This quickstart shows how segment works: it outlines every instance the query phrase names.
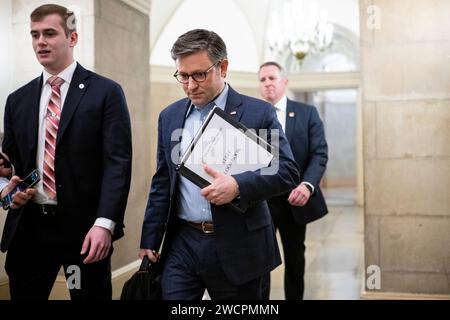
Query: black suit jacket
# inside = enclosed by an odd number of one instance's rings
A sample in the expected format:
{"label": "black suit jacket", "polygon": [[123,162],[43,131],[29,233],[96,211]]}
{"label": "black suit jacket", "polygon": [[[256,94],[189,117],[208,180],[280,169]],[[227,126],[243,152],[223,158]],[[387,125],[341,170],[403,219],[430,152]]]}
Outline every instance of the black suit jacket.
{"label": "black suit jacket", "polygon": [[[107,218],[116,222],[116,228],[112,239],[117,239],[123,236],[123,221],[131,179],[131,163],[132,157],[130,117],[123,91],[117,83],[87,70],[78,64],[75,71],[64,103],[57,135],[57,142],[55,156],[55,174],[58,203],[58,222],[64,238],[60,240],[71,245],[80,245],[97,218]],[[18,176],[24,177],[37,167],[36,161],[38,140],[39,108],[43,80],[42,75],[9,95],[5,106],[3,152],[9,156]],[[22,208],[9,211],[2,236],[1,249],[5,253],[13,240],[16,229],[22,216],[29,208],[28,204]]]}
{"label": "black suit jacket", "polygon": [[[315,189],[314,193],[304,207],[295,206],[291,206],[291,211],[297,224],[306,224],[322,217],[328,213],[328,210],[322,192],[319,186],[320,182],[325,171],[328,158],[328,149],[322,122],[315,107],[288,99],[287,103],[285,132],[290,144],[291,149],[301,175],[301,181],[305,181],[311,183]],[[273,201],[287,200],[289,193],[277,198]]]}
{"label": "black suit jacket", "polygon": [[[241,207],[246,209],[245,213],[234,211],[227,205],[218,206],[211,204],[217,250],[224,272],[232,283],[239,285],[269,272],[281,263],[280,256],[266,199],[289,191],[299,183],[299,176],[286,138],[282,132],[279,141],[279,169],[275,174],[265,175],[255,172],[247,172],[233,176],[239,184]],[[178,155],[180,140],[173,139],[172,133],[184,127],[185,115],[192,102],[187,99],[182,99],[169,106],[160,113],[158,127],[157,170],[153,177],[142,229],[141,248],[158,250],[166,232],[162,254],[162,260],[169,249],[172,239],[177,210],[176,209],[179,176],[176,169],[179,159],[174,162],[173,155]],[[273,107],[264,101],[239,94],[230,87],[224,112],[234,115],[235,119],[251,129],[276,129],[282,131]]]}

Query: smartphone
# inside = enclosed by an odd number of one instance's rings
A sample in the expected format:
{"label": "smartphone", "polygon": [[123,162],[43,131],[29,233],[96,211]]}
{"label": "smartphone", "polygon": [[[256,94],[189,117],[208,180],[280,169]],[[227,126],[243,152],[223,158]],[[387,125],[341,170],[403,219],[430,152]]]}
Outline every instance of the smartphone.
{"label": "smartphone", "polygon": [[40,181],[41,177],[40,173],[38,169],[35,169],[26,177],[11,191],[4,197],[2,201],[3,203],[3,209],[8,210],[13,200],[13,196],[16,192],[20,192],[25,191],[25,190],[34,186]]}
{"label": "smartphone", "polygon": [[11,167],[11,163],[10,162],[3,154],[3,153],[0,152],[0,159],[4,160],[3,161],[3,165],[5,168],[9,168]]}

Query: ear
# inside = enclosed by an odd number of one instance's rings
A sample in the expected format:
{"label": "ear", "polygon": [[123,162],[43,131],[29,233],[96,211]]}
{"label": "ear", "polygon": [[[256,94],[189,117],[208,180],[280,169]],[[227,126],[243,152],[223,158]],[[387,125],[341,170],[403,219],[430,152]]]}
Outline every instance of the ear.
{"label": "ear", "polygon": [[224,78],[228,75],[227,74],[228,66],[229,62],[227,58],[226,58],[221,62],[220,67],[221,77]]}
{"label": "ear", "polygon": [[70,45],[72,48],[76,46],[78,41],[78,33],[74,31],[75,32],[71,32],[71,34],[69,36],[70,41]]}

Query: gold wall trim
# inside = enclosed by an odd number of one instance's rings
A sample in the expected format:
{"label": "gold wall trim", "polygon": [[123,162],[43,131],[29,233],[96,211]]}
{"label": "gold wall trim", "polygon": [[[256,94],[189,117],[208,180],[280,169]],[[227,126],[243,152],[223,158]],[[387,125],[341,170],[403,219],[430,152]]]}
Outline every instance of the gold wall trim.
{"label": "gold wall trim", "polygon": [[421,294],[405,293],[385,292],[363,291],[361,295],[361,299],[368,300],[450,300],[450,295],[428,294]]}
{"label": "gold wall trim", "polygon": [[[125,266],[113,271],[112,273],[112,277],[113,299],[119,299],[122,289],[123,285],[138,269],[142,260],[137,260],[132,262]],[[51,300],[69,300],[70,298],[66,283],[64,276],[58,276],[56,280],[53,288],[49,298]],[[9,300],[9,285],[8,281],[0,282],[0,300]]]}
{"label": "gold wall trim", "polygon": [[[359,88],[360,84],[360,72],[331,72],[329,73],[313,73],[295,74],[289,75],[289,90],[301,91],[325,89]],[[248,72],[228,71],[227,80],[233,87],[248,88],[257,88],[258,86],[257,72]],[[151,82],[164,83],[172,84],[177,83],[173,76],[175,70],[175,66],[164,66],[150,65],[150,74]]]}
{"label": "gold wall trim", "polygon": [[288,76],[289,80],[289,87],[292,91],[294,89],[307,91],[310,90],[336,89],[351,88],[358,88],[360,85],[360,72],[330,72],[328,73],[309,73],[290,75]]}

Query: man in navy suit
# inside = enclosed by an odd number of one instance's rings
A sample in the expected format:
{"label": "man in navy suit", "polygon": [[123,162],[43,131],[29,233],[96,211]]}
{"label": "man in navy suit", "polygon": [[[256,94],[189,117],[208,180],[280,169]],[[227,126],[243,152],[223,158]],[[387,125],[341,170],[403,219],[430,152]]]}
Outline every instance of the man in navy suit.
{"label": "man in navy suit", "polygon": [[[283,246],[285,270],[284,286],[286,300],[303,299],[305,260],[305,244],[306,224],[322,217],[328,212],[326,204],[319,185],[325,170],[328,158],[327,145],[322,122],[315,107],[287,99],[285,92],[287,87],[288,81],[282,67],[277,62],[266,62],[259,68],[259,75],[260,91],[263,98],[275,106],[278,118],[285,132],[301,175],[301,182],[295,189],[288,193],[273,198],[268,201],[275,227],[279,230]],[[270,274],[264,279],[263,294],[265,299],[269,299],[270,287]]]}
{"label": "man in navy suit", "polygon": [[[298,173],[289,147],[272,106],[264,101],[242,95],[233,90],[225,81],[228,65],[226,44],[215,32],[197,29],[181,35],[174,44],[171,51],[177,70],[174,75],[181,84],[187,97],[170,105],[160,113],[158,127],[157,170],[153,177],[142,229],[140,257],[147,255],[154,263],[159,257],[158,251],[165,235],[161,256],[163,267],[162,279],[163,299],[193,300],[202,298],[205,288],[212,299],[261,299],[261,281],[263,276],[280,264],[280,256],[266,199],[292,190],[298,184]],[[228,176],[205,165],[205,171],[215,179],[208,187],[201,189],[177,173],[176,168],[181,154],[185,151],[201,122],[215,105],[249,128],[257,130],[263,129],[276,131],[277,136],[281,130],[278,142],[274,139],[269,140],[280,152],[275,161],[280,168],[268,174],[261,171],[249,172]],[[244,213],[235,210],[228,204],[233,200],[237,200]]]}
{"label": "man in navy suit", "polygon": [[[123,222],[131,178],[131,164],[132,156],[130,119],[123,91],[118,84],[85,69],[74,61],[73,50],[78,40],[74,14],[63,7],[56,5],[44,5],[35,9],[31,15],[31,29],[32,45],[38,60],[44,68],[42,75],[14,92],[8,98],[5,109],[3,151],[10,159],[15,175],[24,177],[37,168],[42,172],[43,179],[36,187],[34,198],[27,202],[32,194],[28,191],[16,195],[6,220],[1,243],[1,250],[7,253],[5,268],[9,277],[11,299],[48,299],[59,269],[64,266],[72,299],[112,299],[110,258],[112,253],[112,241],[123,236]],[[2,188],[2,198],[19,180],[14,177],[6,188]],[[1,171],[4,176],[11,177],[11,170],[0,164]]]}

